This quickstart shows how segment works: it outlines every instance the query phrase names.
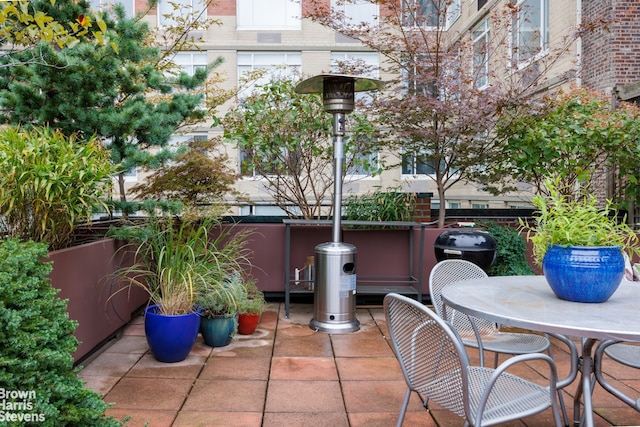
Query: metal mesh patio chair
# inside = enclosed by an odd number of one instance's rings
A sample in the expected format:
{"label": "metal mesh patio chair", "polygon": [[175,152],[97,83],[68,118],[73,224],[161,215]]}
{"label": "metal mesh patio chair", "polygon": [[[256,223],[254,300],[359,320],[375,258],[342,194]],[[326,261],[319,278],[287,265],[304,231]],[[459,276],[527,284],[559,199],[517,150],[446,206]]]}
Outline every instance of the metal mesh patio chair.
{"label": "metal mesh patio chair", "polygon": [[640,346],[621,342],[616,340],[603,340],[596,348],[594,359],[594,369],[595,377],[602,387],[628,405],[640,412],[640,398],[635,399],[615,387],[604,377],[603,364],[605,354],[614,361],[630,367],[640,369]]}
{"label": "metal mesh patio chair", "polygon": [[[398,427],[402,425],[411,393],[415,391],[465,419],[465,425],[486,426],[523,418],[552,408],[554,419],[557,426],[562,425],[556,396],[557,371],[554,361],[547,354],[533,353],[511,357],[496,369],[479,366],[471,366],[463,344],[456,330],[433,311],[417,301],[391,292],[384,297],[384,310],[394,352],[402,369],[407,387],[397,423]],[[532,360],[543,361],[548,368],[549,384],[539,385],[507,372],[513,365]]]}
{"label": "metal mesh patio chair", "polygon": [[490,321],[465,315],[447,307],[445,317],[441,295],[443,287],[455,282],[470,279],[484,278],[488,275],[478,266],[466,260],[453,259],[442,261],[436,264],[430,273],[429,282],[429,288],[431,301],[437,314],[454,325],[460,335],[465,346],[479,349],[480,365],[484,367],[484,350],[495,352],[494,367],[497,366],[499,353],[514,355],[548,351],[550,347],[550,341],[546,336],[542,335],[523,333],[502,332],[496,324]]}

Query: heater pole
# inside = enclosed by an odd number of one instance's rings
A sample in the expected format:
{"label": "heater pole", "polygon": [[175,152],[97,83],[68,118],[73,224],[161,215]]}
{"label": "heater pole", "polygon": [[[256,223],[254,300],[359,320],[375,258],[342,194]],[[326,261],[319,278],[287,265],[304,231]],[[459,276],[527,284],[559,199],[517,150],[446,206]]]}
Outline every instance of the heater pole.
{"label": "heater pole", "polygon": [[333,118],[334,150],[334,190],[333,213],[333,219],[332,242],[336,243],[341,241],[341,235],[342,185],[342,168],[344,155],[343,152],[343,139],[345,132],[345,113],[334,113]]}

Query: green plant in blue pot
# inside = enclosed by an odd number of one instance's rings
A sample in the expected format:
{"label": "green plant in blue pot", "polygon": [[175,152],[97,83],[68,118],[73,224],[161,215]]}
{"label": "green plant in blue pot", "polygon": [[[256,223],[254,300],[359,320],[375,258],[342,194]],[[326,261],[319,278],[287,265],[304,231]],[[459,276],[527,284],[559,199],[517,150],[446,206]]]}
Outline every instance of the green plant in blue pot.
{"label": "green plant in blue pot", "polygon": [[625,264],[624,253],[634,256],[639,254],[637,235],[626,222],[626,218],[619,219],[611,201],[606,201],[603,206],[599,206],[597,198],[589,192],[560,187],[558,181],[546,180],[547,195],[535,195],[532,201],[537,209],[534,226],[521,220],[521,229],[527,230],[527,239],[532,242],[535,261],[542,266],[544,274],[551,288],[558,298],[570,301],[597,303],[607,301],[614,293],[621,282],[624,272]]}

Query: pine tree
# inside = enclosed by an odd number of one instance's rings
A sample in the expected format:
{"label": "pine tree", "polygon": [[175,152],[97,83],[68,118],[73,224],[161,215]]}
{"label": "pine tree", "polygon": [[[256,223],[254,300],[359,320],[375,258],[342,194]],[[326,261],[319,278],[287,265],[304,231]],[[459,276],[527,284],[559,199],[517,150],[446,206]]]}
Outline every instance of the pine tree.
{"label": "pine tree", "polygon": [[[208,73],[214,65],[198,71],[192,76],[182,73],[172,76],[160,67],[166,61],[166,53],[153,46],[151,29],[140,19],[126,18],[122,7],[116,7],[114,15],[102,15],[106,29],[103,44],[96,44],[89,33],[72,47],[61,48],[41,43],[36,47],[44,61],[9,67],[1,67],[8,62],[27,58],[34,53],[29,49],[0,58],[0,120],[5,123],[23,126],[48,126],[87,140],[94,134],[110,148],[112,163],[119,165],[120,202],[127,203],[123,174],[135,166],[156,167],[173,156],[166,144],[180,126],[202,120],[207,112],[200,108],[203,92],[194,90],[205,83]],[[35,2],[34,7],[41,9],[53,18],[64,22],[90,12],[85,2],[76,3],[70,0],[60,0],[53,5],[48,1]]]}

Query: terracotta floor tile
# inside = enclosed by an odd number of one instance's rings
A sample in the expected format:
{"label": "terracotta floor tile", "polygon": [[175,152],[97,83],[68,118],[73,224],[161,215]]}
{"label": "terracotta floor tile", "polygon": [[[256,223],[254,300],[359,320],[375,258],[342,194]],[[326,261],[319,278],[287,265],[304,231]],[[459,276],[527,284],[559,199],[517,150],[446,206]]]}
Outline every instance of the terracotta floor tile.
{"label": "terracotta floor tile", "polygon": [[257,380],[203,380],[199,379],[195,383],[182,409],[189,411],[234,412],[262,412],[264,407],[266,388],[267,390],[267,381]]}
{"label": "terracotta floor tile", "polygon": [[157,361],[151,354],[146,354],[132,367],[127,376],[128,377],[163,378],[171,378],[194,379],[198,376],[204,365],[206,358],[202,356],[198,356],[191,354],[184,360],[176,363],[165,363]]}
{"label": "terracotta floor tile", "polygon": [[112,408],[107,411],[107,414],[112,416],[118,420],[122,420],[126,417],[130,417],[126,424],[127,427],[171,427],[177,415],[177,411],[151,410],[142,410],[120,409]]}
{"label": "terracotta floor tile", "polygon": [[344,412],[344,405],[340,388],[340,383],[337,381],[300,381],[270,380],[268,388],[265,407],[265,413],[279,413],[283,412],[300,413],[305,413]]}
{"label": "terracotta floor tile", "polygon": [[[349,413],[348,415],[350,427],[384,427],[395,426],[399,415],[399,409],[395,412],[354,413]],[[430,415],[426,410],[419,412],[407,412],[405,415],[403,425],[408,426],[435,427],[439,427],[438,426]]]}
{"label": "terracotta floor tile", "polygon": [[395,358],[384,357],[378,358],[336,358],[336,363],[341,381],[358,380],[386,380],[403,381],[404,378],[399,364]]}
{"label": "terracotta floor tile", "polygon": [[[311,331],[308,325],[314,314],[312,304],[292,304],[289,318],[284,318],[284,303],[271,302],[266,306],[258,330],[253,335],[236,337],[230,345],[216,349],[207,346],[199,336],[187,360],[174,364],[158,363],[148,351],[142,316],[137,316],[124,330],[121,338],[91,360],[79,374],[89,387],[105,395],[104,401],[117,403],[108,413],[121,418],[132,415],[129,426],[143,426],[148,421],[150,427],[178,426],[315,427],[370,427],[395,425],[406,387],[400,368],[389,345],[383,308],[358,308],[357,313],[362,329],[350,334],[330,334]],[[597,386],[594,391],[595,427],[615,425],[640,425],[640,414]],[[450,427],[463,425],[462,419],[432,402],[429,411],[425,410],[418,395],[413,392],[403,426]],[[631,393],[640,393],[640,377],[638,370],[615,366],[609,360],[607,374],[616,385]],[[569,371],[570,359],[567,345],[552,337],[553,353],[561,377]],[[552,425],[551,412],[547,411],[521,421],[503,424],[505,427],[542,426]],[[532,379],[539,379],[548,374],[538,362],[518,367],[515,372]],[[571,419],[573,415],[573,395],[578,384],[577,380],[562,391]],[[469,349],[470,358],[477,361],[477,350]],[[493,362],[493,353],[486,353],[487,361]]]}
{"label": "terracotta floor tile", "polygon": [[332,357],[333,355],[331,343],[329,336],[325,334],[322,335],[318,334],[310,337],[302,338],[292,338],[280,339],[279,334],[275,341],[273,355],[275,357],[302,357],[306,356],[315,357]]}
{"label": "terracotta floor tile", "polygon": [[117,376],[113,377],[100,375],[98,376],[87,376],[82,374],[82,372],[78,375],[84,382],[86,387],[90,389],[95,391],[103,396],[111,390],[115,384],[119,381],[121,377]]}
{"label": "terracotta floor tile", "polygon": [[105,353],[118,353],[127,354],[144,353],[148,351],[149,349],[145,336],[131,335],[124,335],[119,339],[115,343],[105,350]]}
{"label": "terracotta floor tile", "polygon": [[280,427],[284,426],[289,427],[349,427],[347,414],[343,412],[330,413],[324,412],[310,412],[308,413],[265,413],[262,427]]}
{"label": "terracotta floor tile", "polygon": [[212,380],[217,379],[257,380],[267,381],[269,378],[269,371],[271,362],[271,358],[243,357],[210,357],[199,376],[200,379]]}
{"label": "terracotta floor tile", "polygon": [[160,410],[172,410],[176,411],[180,409],[192,386],[193,380],[169,378],[139,378],[125,377],[120,380],[104,398],[107,403],[116,402],[115,409]]}
{"label": "terracotta floor tile", "polygon": [[365,339],[342,335],[332,335],[331,339],[333,346],[334,355],[337,357],[379,357],[381,356],[394,357],[393,351],[388,345],[385,339],[380,336],[378,338],[370,339]]}
{"label": "terracotta floor tile", "polygon": [[[347,413],[399,412],[404,396],[406,386],[404,380],[398,381],[342,381],[342,387]],[[416,393],[412,393],[407,411],[424,411],[422,403]]]}
{"label": "terracotta floor tile", "polygon": [[270,378],[272,380],[317,380],[338,381],[338,374],[334,358],[330,357],[274,357],[272,360]]}
{"label": "terracotta floor tile", "polygon": [[201,426],[212,427],[260,427],[262,424],[262,412],[214,412],[192,411],[180,411],[172,427],[197,427]]}
{"label": "terracotta floor tile", "polygon": [[138,353],[126,354],[105,352],[99,355],[89,364],[83,368],[81,372],[83,376],[101,376],[122,377],[135,365],[142,356],[142,354]]}

